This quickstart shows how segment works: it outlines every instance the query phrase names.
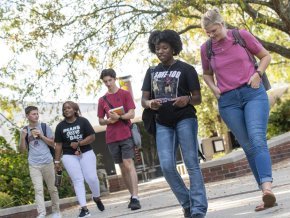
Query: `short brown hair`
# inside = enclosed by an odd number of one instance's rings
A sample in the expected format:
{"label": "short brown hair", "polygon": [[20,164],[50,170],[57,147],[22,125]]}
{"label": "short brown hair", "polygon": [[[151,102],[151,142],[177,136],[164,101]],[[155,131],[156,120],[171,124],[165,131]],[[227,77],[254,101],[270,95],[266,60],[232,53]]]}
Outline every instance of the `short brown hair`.
{"label": "short brown hair", "polygon": [[100,77],[100,78],[102,81],[104,77],[109,76],[115,79],[116,79],[116,73],[113,69],[109,68],[110,69],[106,69],[102,70]]}
{"label": "short brown hair", "polygon": [[35,106],[27,106],[25,109],[25,114],[28,115],[31,111],[36,110],[38,111],[38,108]]}

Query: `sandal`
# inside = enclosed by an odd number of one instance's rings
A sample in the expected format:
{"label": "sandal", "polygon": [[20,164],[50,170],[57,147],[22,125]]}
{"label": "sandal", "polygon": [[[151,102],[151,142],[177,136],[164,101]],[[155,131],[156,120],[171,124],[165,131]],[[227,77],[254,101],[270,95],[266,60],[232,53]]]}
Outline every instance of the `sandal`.
{"label": "sandal", "polygon": [[276,198],[272,191],[268,189],[264,189],[263,191],[263,195],[262,199],[264,203],[264,207],[268,207],[266,208],[272,207],[274,206],[276,202]]}
{"label": "sandal", "polygon": [[265,189],[263,191],[263,198],[262,196],[263,203],[257,206],[255,209],[256,212],[262,211],[272,207],[277,206],[276,200],[275,196],[271,190]]}

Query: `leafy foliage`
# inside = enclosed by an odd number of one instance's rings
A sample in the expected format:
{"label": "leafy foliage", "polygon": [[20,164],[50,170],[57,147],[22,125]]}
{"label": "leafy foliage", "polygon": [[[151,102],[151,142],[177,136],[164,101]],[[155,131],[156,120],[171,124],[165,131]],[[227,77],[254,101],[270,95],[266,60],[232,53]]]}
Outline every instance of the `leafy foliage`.
{"label": "leafy foliage", "polygon": [[12,197],[14,205],[19,205],[32,203],[34,200],[34,192],[31,180],[29,175],[29,171],[27,161],[27,155],[23,154],[18,154],[14,151],[4,151],[2,150],[0,154],[0,161],[1,165],[0,172],[0,182],[1,184],[0,191],[6,193]]}
{"label": "leafy foliage", "polygon": [[3,192],[0,192],[0,209],[3,208],[11,207],[12,204],[13,206],[13,200],[11,196]]}
{"label": "leafy foliage", "polygon": [[0,136],[0,150],[12,150],[11,146],[8,144],[4,137]]}
{"label": "leafy foliage", "polygon": [[268,129],[268,133],[267,137],[270,138],[277,135],[288,132],[290,131],[290,92],[288,91],[287,95],[283,96],[282,98],[278,100],[274,107],[272,108],[271,113],[269,119]]}
{"label": "leafy foliage", "polygon": [[[34,202],[34,191],[29,172],[27,157],[27,153],[25,154],[18,153],[11,149],[0,149],[0,185],[0,193],[2,192],[8,194],[12,199],[12,204],[9,203],[9,207],[27,204],[30,204]],[[59,194],[60,198],[75,196],[74,190],[69,177],[65,171],[63,174],[62,185],[59,190]],[[5,147],[10,147],[5,140],[6,139],[1,138],[0,145],[2,147],[7,146]],[[45,200],[49,200],[50,198],[46,186],[44,186]]]}
{"label": "leafy foliage", "polygon": [[[85,0],[29,1],[16,0],[14,1],[2,1],[0,8],[0,37],[10,49],[10,59],[6,60],[7,64],[1,68],[0,87],[1,92],[0,97],[1,110],[9,120],[13,119],[12,111],[23,106],[29,101],[43,102],[46,96],[52,95],[56,101],[61,101],[71,98],[78,99],[80,93],[88,93],[97,95],[101,85],[97,75],[104,67],[118,67],[122,61],[134,58],[138,62],[144,62],[149,65],[157,61],[150,56],[145,42],[153,29],[162,29],[169,28],[177,30],[181,34],[184,44],[184,50],[181,56],[186,62],[196,65],[200,64],[199,49],[200,45],[205,39],[205,35],[200,28],[200,18],[203,13],[214,6],[218,7],[221,11],[229,28],[237,27],[247,29],[260,39],[265,48],[272,52],[273,61],[267,72],[271,82],[290,82],[289,68],[290,48],[290,6],[288,1],[279,0],[275,1],[259,1],[253,0],[241,1],[231,0],[225,1],[209,0],[181,0],[177,1],[141,0],[118,0],[114,1],[102,0],[98,1],[90,0]],[[207,88],[203,88],[203,103],[199,108],[200,133],[205,136],[210,136],[217,130],[222,132],[224,128],[217,115],[215,101]]]}
{"label": "leafy foliage", "polygon": [[[53,93],[58,99],[62,93],[70,93],[67,97],[76,97],[84,91],[97,93],[99,82],[95,75],[97,71],[107,66],[114,67],[118,66],[118,60],[122,60],[125,55],[136,49],[140,50],[139,60],[144,61],[148,56],[148,51],[144,47],[144,40],[153,29],[175,28],[190,45],[199,48],[201,36],[200,23],[200,16],[209,8],[216,6],[222,10],[229,27],[240,27],[248,29],[259,37],[267,49],[283,56],[281,62],[289,64],[288,59],[290,55],[289,45],[290,13],[290,6],[284,1],[221,1],[187,0],[173,1],[145,0],[129,1],[125,0],[111,1],[104,0],[98,1],[89,0],[85,1],[81,0],[69,1],[65,0],[53,1],[27,1],[17,0],[1,2],[0,27],[2,31],[0,37],[4,39],[9,45],[13,55],[7,66],[2,68],[3,80],[0,81],[0,88],[8,88],[13,95],[21,103],[31,96],[35,96],[36,100],[41,100],[41,96]],[[23,56],[29,56],[31,62],[36,62],[35,66],[28,65],[27,61],[23,61]],[[68,84],[64,88],[62,84]],[[72,92],[63,92],[69,90]]]}

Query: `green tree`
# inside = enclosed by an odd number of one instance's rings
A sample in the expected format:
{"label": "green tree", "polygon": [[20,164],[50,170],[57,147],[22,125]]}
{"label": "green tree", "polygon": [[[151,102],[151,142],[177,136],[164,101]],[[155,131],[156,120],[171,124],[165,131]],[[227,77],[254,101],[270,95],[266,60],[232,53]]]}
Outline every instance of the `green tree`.
{"label": "green tree", "polygon": [[[68,1],[69,0],[41,1],[32,0],[28,1],[17,0],[13,1],[1,1],[0,16],[0,37],[9,45],[13,55],[7,65],[1,68],[0,90],[9,90],[10,96],[0,94],[1,109],[5,111],[21,105],[32,97],[37,101],[43,101],[42,96],[52,92],[58,100],[63,93],[70,93],[67,97],[77,97],[81,92],[97,93],[100,85],[95,72],[107,66],[114,67],[127,56],[137,51],[139,61],[146,61],[149,65],[156,60],[149,55],[145,43],[149,32],[155,29],[171,28],[177,30],[181,35],[185,44],[182,56],[186,61],[195,65],[199,64],[199,46],[205,39],[205,35],[200,28],[200,17],[206,10],[215,6],[220,8],[229,27],[245,28],[257,36],[266,48],[272,52],[273,63],[268,72],[271,81],[290,81],[289,67],[290,49],[290,8],[289,1],[281,0],[272,0],[268,1],[250,0],[245,1],[235,0],[220,1],[214,0],[118,0],[114,1],[102,0],[98,1],[90,0],[86,1],[82,0]],[[37,62],[33,67],[22,61],[23,56],[29,56],[31,61]],[[215,106],[210,106],[209,111]]]}

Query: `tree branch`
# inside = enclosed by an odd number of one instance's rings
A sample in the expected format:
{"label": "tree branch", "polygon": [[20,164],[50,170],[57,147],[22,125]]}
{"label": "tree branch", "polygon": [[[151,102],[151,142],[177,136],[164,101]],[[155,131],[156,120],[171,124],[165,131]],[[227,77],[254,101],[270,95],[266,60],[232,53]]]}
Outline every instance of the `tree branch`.
{"label": "tree branch", "polygon": [[192,29],[200,28],[200,25],[190,25],[188,26],[182,30],[181,30],[177,33],[182,34]]}
{"label": "tree branch", "polygon": [[263,45],[267,50],[274,52],[286,58],[290,59],[290,49],[279,45],[277,44],[265,41],[257,37],[256,37]]}
{"label": "tree branch", "polygon": [[281,21],[277,19],[271,18],[260,13],[256,10],[255,10],[248,4],[243,4],[245,5],[245,9],[244,9],[246,13],[250,15],[255,21],[258,20],[258,23],[264,24],[282,31],[288,34],[290,34],[290,31],[285,24]]}

